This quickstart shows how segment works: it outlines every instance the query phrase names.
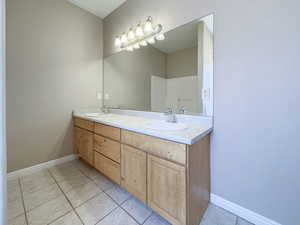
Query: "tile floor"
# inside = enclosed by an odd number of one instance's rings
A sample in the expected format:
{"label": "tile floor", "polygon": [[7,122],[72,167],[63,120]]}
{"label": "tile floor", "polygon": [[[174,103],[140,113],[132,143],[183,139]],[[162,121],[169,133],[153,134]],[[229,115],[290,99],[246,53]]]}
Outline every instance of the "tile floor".
{"label": "tile floor", "polygon": [[[92,168],[79,160],[75,160],[58,166],[16,179],[8,181],[8,225],[142,225],[171,225],[166,221],[145,205],[131,195],[125,190],[116,185]],[[200,225],[251,225],[250,223],[222,209],[211,204],[207,210]]]}

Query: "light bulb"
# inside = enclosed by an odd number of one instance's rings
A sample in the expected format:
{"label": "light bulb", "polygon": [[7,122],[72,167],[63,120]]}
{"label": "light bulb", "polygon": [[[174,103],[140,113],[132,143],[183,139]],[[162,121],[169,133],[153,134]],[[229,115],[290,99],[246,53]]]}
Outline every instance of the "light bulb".
{"label": "light bulb", "polygon": [[139,43],[135,44],[134,44],[133,48],[134,46],[134,49],[139,49],[140,47]]}
{"label": "light bulb", "polygon": [[121,40],[119,36],[117,36],[115,40],[115,45],[116,47],[120,47],[122,43],[121,44]]}
{"label": "light bulb", "polygon": [[161,25],[157,25],[156,27],[155,25],[154,32],[160,32],[158,31],[163,28],[162,27]]}
{"label": "light bulb", "polygon": [[142,46],[147,46],[149,44],[145,41],[141,41],[140,44]]}
{"label": "light bulb", "polygon": [[123,33],[121,37],[121,42],[124,44],[126,44],[128,41],[127,37],[125,33]]}
{"label": "light bulb", "polygon": [[165,37],[163,33],[161,33],[157,35],[156,38],[157,40],[161,41],[165,39]]}
{"label": "light bulb", "polygon": [[128,51],[133,51],[133,48],[130,46],[125,49]]}
{"label": "light bulb", "polygon": [[129,40],[133,40],[135,37],[135,35],[131,27],[128,33],[128,38]]}
{"label": "light bulb", "polygon": [[144,26],[144,29],[145,33],[149,33],[153,32],[152,19],[153,18],[149,17],[148,18]]}
{"label": "light bulb", "polygon": [[144,35],[143,32],[142,28],[140,24],[139,23],[136,29],[136,36],[139,38],[143,36]]}
{"label": "light bulb", "polygon": [[147,40],[149,42],[147,43],[154,44],[155,43],[155,39],[152,37]]}

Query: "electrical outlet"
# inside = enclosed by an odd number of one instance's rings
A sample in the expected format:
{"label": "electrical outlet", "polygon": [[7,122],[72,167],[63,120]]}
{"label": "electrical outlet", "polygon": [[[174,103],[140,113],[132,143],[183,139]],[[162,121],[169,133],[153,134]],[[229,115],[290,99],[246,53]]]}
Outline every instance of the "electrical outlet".
{"label": "electrical outlet", "polygon": [[104,99],[107,100],[109,100],[110,97],[108,93],[105,93]]}
{"label": "electrical outlet", "polygon": [[203,101],[208,100],[209,100],[210,96],[210,89],[208,88],[203,88],[202,91],[202,99]]}

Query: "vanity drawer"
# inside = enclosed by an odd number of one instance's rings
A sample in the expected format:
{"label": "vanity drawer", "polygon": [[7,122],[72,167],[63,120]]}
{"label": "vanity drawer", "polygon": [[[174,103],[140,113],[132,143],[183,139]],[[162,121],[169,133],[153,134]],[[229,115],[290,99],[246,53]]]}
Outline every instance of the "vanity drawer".
{"label": "vanity drawer", "polygon": [[95,151],[94,152],[94,164],[95,168],[101,172],[115,182],[120,185],[120,164],[117,163],[107,158],[101,154]]}
{"label": "vanity drawer", "polygon": [[74,117],[74,125],[81,128],[88,130],[93,132],[94,130],[94,122],[86,120],[80,118]]}
{"label": "vanity drawer", "polygon": [[107,157],[119,163],[120,163],[120,154],[121,144],[118,142],[112,140],[95,134],[94,137],[94,148],[97,152],[101,153]]}
{"label": "vanity drawer", "polygon": [[122,142],[129,145],[140,149],[150,153],[157,156],[182,164],[186,164],[186,145],[184,144],[174,142],[142,134],[126,130],[122,130]]}
{"label": "vanity drawer", "polygon": [[120,141],[121,132],[119,128],[114,127],[105,125],[99,123],[95,123],[95,127],[94,132],[97,134],[104,135],[102,136],[108,137],[115,140]]}

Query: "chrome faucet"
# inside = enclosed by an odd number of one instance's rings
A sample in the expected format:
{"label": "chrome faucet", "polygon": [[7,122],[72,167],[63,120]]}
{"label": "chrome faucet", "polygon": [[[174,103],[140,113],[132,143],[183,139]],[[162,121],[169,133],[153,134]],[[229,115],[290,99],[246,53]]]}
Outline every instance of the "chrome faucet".
{"label": "chrome faucet", "polygon": [[164,113],[165,116],[167,116],[167,118],[166,122],[174,123],[178,122],[177,121],[176,115],[171,108],[167,108],[167,109]]}
{"label": "chrome faucet", "polygon": [[105,114],[108,114],[109,112],[109,107],[108,107],[104,105],[102,108],[102,112]]}
{"label": "chrome faucet", "polygon": [[186,114],[187,112],[186,108],[185,107],[181,107],[183,108],[180,108],[179,113],[182,114]]}

